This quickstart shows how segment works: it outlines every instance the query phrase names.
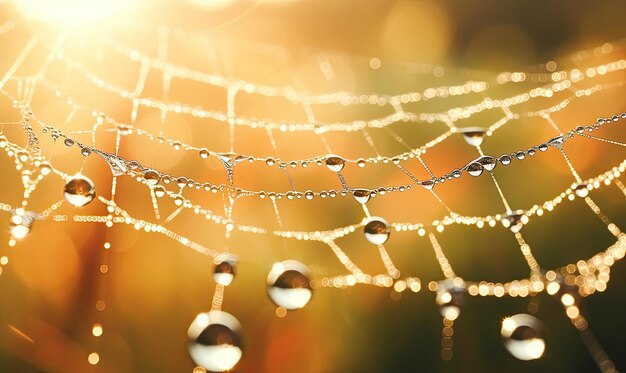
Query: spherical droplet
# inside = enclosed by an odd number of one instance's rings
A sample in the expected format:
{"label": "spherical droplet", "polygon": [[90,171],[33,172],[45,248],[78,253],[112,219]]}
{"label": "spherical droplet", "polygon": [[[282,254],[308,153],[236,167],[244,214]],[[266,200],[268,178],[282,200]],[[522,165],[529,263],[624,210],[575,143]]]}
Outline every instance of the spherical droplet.
{"label": "spherical droplet", "polygon": [[233,280],[235,276],[236,272],[236,260],[233,256],[229,255],[220,255],[215,259],[215,263],[214,272],[213,278],[216,283],[224,286],[228,286]]}
{"label": "spherical droplet", "polygon": [[64,143],[67,147],[69,147],[73,146],[75,142],[73,142],[75,141],[69,138],[65,138]]}
{"label": "spherical droplet", "polygon": [[304,193],[305,199],[310,200],[312,200],[314,197],[314,192],[313,192],[309,190],[308,190]]}
{"label": "spherical droplet", "polygon": [[464,300],[465,288],[456,283],[457,279],[447,279],[438,283],[436,299],[436,302],[439,307],[440,314],[444,317],[451,320],[455,320],[460,314],[461,309],[460,308]]}
{"label": "spherical droplet", "polygon": [[96,194],[93,182],[85,176],[80,174],[77,174],[70,178],[69,178],[64,188],[64,196],[67,202],[74,206],[79,207],[85,206],[95,198]]}
{"label": "spherical droplet", "polygon": [[465,128],[460,128],[459,131],[463,136],[464,140],[471,146],[477,146],[481,145],[484,139],[485,134],[487,131],[487,129],[480,127],[467,127]]}
{"label": "spherical droplet", "polygon": [[499,159],[500,163],[506,166],[509,165],[512,161],[512,160],[511,156],[507,155],[502,155]]}
{"label": "spherical droplet", "polygon": [[482,165],[478,162],[474,162],[466,166],[466,169],[469,174],[476,177],[481,175],[484,169]]}
{"label": "spherical droplet", "polygon": [[342,158],[338,156],[334,155],[328,155],[325,162],[328,169],[334,172],[340,172],[343,168],[345,164],[345,160]]}
{"label": "spherical droplet", "polygon": [[267,158],[266,161],[265,161],[268,166],[273,166],[275,164],[275,160],[272,158]]}
{"label": "spherical droplet", "polygon": [[564,137],[562,136],[557,136],[557,137],[550,139],[547,143],[547,145],[554,147],[558,149],[562,149],[564,142]]}
{"label": "spherical droplet", "polygon": [[388,239],[390,235],[391,230],[386,220],[382,218],[378,217],[372,217],[364,227],[364,231],[365,237],[367,241],[375,245],[381,245],[385,243]]}
{"label": "spherical droplet", "polygon": [[428,190],[432,190],[434,187],[436,183],[434,180],[423,180],[425,181],[421,181],[420,184],[422,186]]}
{"label": "spherical droplet", "polygon": [[34,216],[29,213],[25,213],[19,214],[15,213],[10,217],[9,229],[11,234],[13,238],[17,239],[21,239],[28,235],[31,229],[32,224],[34,221]]}
{"label": "spherical droplet", "polygon": [[476,160],[484,167],[482,168],[486,169],[487,171],[491,171],[496,167],[497,163],[497,162],[496,158],[489,156],[483,156]]}
{"label": "spherical droplet", "polygon": [[509,229],[512,233],[518,233],[522,228],[528,221],[528,216],[524,215],[523,213],[518,211],[517,213],[513,213],[506,216],[502,217],[501,221],[504,227]]}
{"label": "spherical droplet", "polygon": [[587,184],[579,184],[576,186],[574,191],[577,196],[581,198],[587,197],[589,193],[589,190]]}
{"label": "spherical droplet", "polygon": [[238,363],[242,355],[242,343],[240,331],[240,324],[235,317],[223,311],[215,310],[199,314],[192,323],[188,330],[188,351],[194,363],[212,372],[222,372],[230,370]]}
{"label": "spherical droplet", "polygon": [[165,187],[158,185],[153,188],[153,192],[154,191],[156,197],[160,198],[164,196],[166,194],[166,190]]}
{"label": "spherical droplet", "polygon": [[295,310],[304,307],[309,301],[312,295],[312,291],[308,274],[308,268],[303,264],[294,260],[288,260],[274,264],[269,274],[267,280],[268,286],[267,290],[271,299],[277,306],[282,307],[288,310]]}
{"label": "spherical droplet", "polygon": [[371,196],[371,191],[366,189],[354,189],[353,191],[353,195],[355,199],[358,203],[364,204],[368,202]]}
{"label": "spherical droplet", "polygon": [[208,157],[210,154],[208,150],[204,148],[199,151],[199,156],[204,159],[208,158]]}
{"label": "spherical droplet", "polygon": [[149,185],[157,185],[161,178],[161,175],[156,171],[151,169],[149,170],[144,171],[143,176],[144,181]]}
{"label": "spherical droplet", "polygon": [[505,348],[517,359],[526,361],[538,359],[543,355],[546,346],[543,334],[543,326],[541,322],[533,316],[526,314],[519,314],[506,318],[502,321],[501,332]]}

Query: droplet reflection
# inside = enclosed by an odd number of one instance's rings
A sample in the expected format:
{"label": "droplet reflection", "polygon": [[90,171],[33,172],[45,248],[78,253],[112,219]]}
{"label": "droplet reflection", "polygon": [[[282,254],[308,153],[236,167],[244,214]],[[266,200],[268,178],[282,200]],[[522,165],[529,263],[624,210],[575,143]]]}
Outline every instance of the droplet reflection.
{"label": "droplet reflection", "polygon": [[198,365],[212,372],[221,372],[230,370],[240,361],[242,354],[242,344],[240,332],[240,324],[235,317],[223,311],[214,310],[209,312],[199,314],[191,324],[188,331],[188,351],[193,361]]}
{"label": "droplet reflection", "polygon": [[527,314],[519,314],[506,318],[502,321],[501,334],[504,340],[504,347],[517,359],[526,361],[538,359],[543,355],[546,346],[543,334],[543,324],[536,318]]}
{"label": "droplet reflection", "polygon": [[269,296],[275,304],[288,310],[293,310],[302,308],[308,303],[312,295],[312,291],[308,274],[308,268],[303,264],[294,260],[288,260],[274,264],[267,278]]}

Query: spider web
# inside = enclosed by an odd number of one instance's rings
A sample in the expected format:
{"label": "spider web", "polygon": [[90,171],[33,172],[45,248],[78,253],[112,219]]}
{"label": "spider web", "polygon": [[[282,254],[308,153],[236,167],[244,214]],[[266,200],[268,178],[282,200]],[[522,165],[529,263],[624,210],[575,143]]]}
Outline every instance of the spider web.
{"label": "spider web", "polygon": [[[411,292],[441,294],[449,285],[472,297],[534,297],[544,292],[551,295],[578,294],[574,303],[561,299],[567,314],[601,371],[616,371],[613,364],[591,332],[579,308],[579,299],[607,289],[612,266],[625,256],[626,237],[595,200],[596,193],[613,188],[626,196],[626,188],[619,178],[624,171],[621,101],[613,112],[585,113],[595,97],[621,97],[624,91],[624,41],[611,42],[519,71],[501,72],[466,70],[440,66],[386,63],[377,59],[313,50],[294,52],[275,46],[208,38],[202,33],[120,21],[114,28],[90,36],[71,29],[52,31],[14,19],[0,26],[0,37],[21,42],[0,82],[3,110],[1,147],[7,160],[13,160],[22,191],[3,195],[2,211],[34,220],[33,229],[54,229],[54,223],[95,223],[112,230],[127,225],[140,232],[166,236],[179,246],[216,259],[230,252],[237,255],[240,263],[263,266],[268,258],[287,257],[311,264],[315,292],[328,288],[343,289],[359,285],[390,288],[395,297]],[[611,244],[552,267],[544,266],[532,249],[542,243],[526,240],[524,227],[575,204],[583,206],[604,225]],[[458,226],[468,226],[486,236],[500,230],[512,235],[519,252],[509,251],[506,256],[517,255],[525,266],[520,276],[503,279],[466,277],[447,253],[444,234]],[[78,171],[96,180],[97,201],[82,209],[69,209],[55,192],[46,192],[47,185],[60,185]],[[363,240],[363,229],[377,215],[387,220],[392,233],[388,243],[372,245]],[[248,236],[279,239],[282,254],[260,253],[239,246]],[[515,178],[541,178],[547,175],[557,179],[544,189],[551,194],[516,189]],[[442,359],[452,359],[452,328],[459,314],[443,314]],[[427,242],[433,252],[400,253],[393,242],[404,235],[405,246],[416,240]],[[435,258],[439,274],[428,268],[425,276],[403,264],[417,257]],[[570,158],[569,147],[594,155],[584,174],[578,171],[577,157]],[[211,309],[221,310],[225,287],[216,284]],[[109,249],[119,243],[105,241],[100,273],[108,273]],[[378,81],[393,76],[409,77],[387,87]],[[99,312],[107,308],[104,290],[94,306]],[[12,253],[7,248],[0,270],[6,271]],[[99,318],[92,332],[97,339],[103,332]],[[296,243],[307,241],[301,250],[283,248]],[[237,64],[254,57],[254,68]],[[20,239],[10,236],[7,246],[14,247]],[[287,311],[279,307],[275,313],[282,318]],[[178,52],[193,51],[183,59]],[[412,88],[397,91],[404,83]]]}

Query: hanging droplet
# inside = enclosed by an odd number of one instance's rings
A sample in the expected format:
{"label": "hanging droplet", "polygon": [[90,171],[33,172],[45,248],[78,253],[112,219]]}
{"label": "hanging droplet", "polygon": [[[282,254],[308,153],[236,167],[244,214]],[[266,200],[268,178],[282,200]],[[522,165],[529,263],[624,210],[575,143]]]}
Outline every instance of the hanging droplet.
{"label": "hanging droplet", "polygon": [[210,154],[210,152],[206,149],[204,148],[199,151],[199,156],[204,159],[208,158],[208,157]]}
{"label": "hanging droplet", "polygon": [[452,171],[452,176],[455,178],[459,178],[463,175],[462,174],[461,170],[457,169],[456,169]]}
{"label": "hanging droplet", "polygon": [[507,155],[502,155],[499,159],[500,163],[506,166],[509,165],[512,161],[512,160],[511,156]]}
{"label": "hanging droplet", "polygon": [[65,138],[64,143],[67,147],[69,147],[73,146],[75,142],[73,142],[75,141],[69,138]]}
{"label": "hanging droplet", "polygon": [[368,202],[371,196],[371,191],[366,189],[357,189],[353,190],[353,195],[355,199],[358,203],[364,204]]}
{"label": "hanging droplet", "polygon": [[360,168],[364,168],[366,165],[366,161],[364,159],[361,159],[357,160],[357,166]]}
{"label": "hanging droplet", "polygon": [[191,324],[188,331],[188,351],[194,363],[211,372],[222,372],[231,370],[239,361],[242,356],[242,340],[240,332],[241,327],[239,321],[233,316],[225,312],[216,310],[213,310],[208,312],[199,314]]}
{"label": "hanging droplet", "polygon": [[13,238],[17,239],[21,239],[28,235],[30,231],[35,218],[34,214],[28,212],[16,213],[11,216],[9,224],[9,230]]}
{"label": "hanging droplet", "polygon": [[464,300],[465,289],[463,286],[463,281],[458,278],[453,279],[448,279],[438,282],[436,301],[439,307],[439,311],[442,316],[450,320],[455,320],[460,314],[461,309],[460,308]]}
{"label": "hanging droplet", "polygon": [[312,291],[308,274],[308,268],[303,264],[294,260],[288,260],[274,264],[269,274],[267,280],[268,286],[267,290],[271,299],[277,306],[282,307],[288,310],[294,310],[302,308],[308,303],[312,295]]}
{"label": "hanging droplet", "polygon": [[464,140],[471,146],[480,146],[484,139],[487,129],[480,127],[468,127],[464,128],[459,128],[459,132],[463,135]]}
{"label": "hanging droplet", "polygon": [[480,163],[483,167],[485,169],[488,171],[492,171],[496,166],[497,165],[497,161],[495,157],[485,155],[477,159],[476,162]]}
{"label": "hanging droplet", "polygon": [[93,182],[88,178],[81,174],[77,174],[70,178],[69,178],[64,188],[64,196],[67,202],[74,206],[79,207],[85,206],[95,198],[96,194]]}
{"label": "hanging droplet", "polygon": [[273,166],[275,164],[275,160],[274,159],[270,157],[271,158],[267,158],[265,162],[268,166]]}
{"label": "hanging droplet", "polygon": [[523,151],[519,151],[515,153],[515,157],[520,160],[523,160],[525,157],[525,153]]}
{"label": "hanging droplet", "polygon": [[86,147],[82,147],[81,150],[81,154],[86,157],[90,155],[92,151],[90,148]]}
{"label": "hanging droplet", "polygon": [[465,168],[470,175],[476,177],[481,175],[483,171],[483,167],[480,163],[474,162],[475,163],[471,163],[465,167]]}
{"label": "hanging droplet", "polygon": [[557,137],[550,139],[547,143],[547,145],[554,147],[558,149],[562,149],[564,142],[564,137],[562,136],[557,136]]}
{"label": "hanging droplet", "polygon": [[422,186],[426,189],[428,190],[432,190],[434,187],[436,183],[434,180],[423,180],[425,181],[421,181],[420,184]]}
{"label": "hanging droplet", "polygon": [[155,195],[155,196],[160,198],[164,196],[166,194],[166,190],[165,187],[158,185],[153,188]]}
{"label": "hanging droplet", "polygon": [[236,266],[237,260],[231,255],[226,254],[218,256],[215,260],[214,273],[213,278],[216,283],[221,285],[226,286],[230,285],[234,278],[236,274]]}
{"label": "hanging droplet", "polygon": [[502,217],[501,221],[504,227],[509,229],[512,233],[518,233],[522,228],[529,220],[528,216],[524,214],[520,211],[510,214],[506,216]]}
{"label": "hanging droplet", "polygon": [[583,198],[588,196],[589,192],[589,190],[587,184],[578,184],[575,188],[574,192],[578,197]]}
{"label": "hanging droplet", "polygon": [[538,147],[538,149],[542,152],[544,152],[548,150],[548,145],[546,144],[540,144]]}
{"label": "hanging droplet", "polygon": [[365,237],[367,241],[375,245],[381,245],[385,243],[388,239],[390,235],[391,230],[386,220],[382,218],[378,217],[372,217],[364,227],[364,231]]}
{"label": "hanging droplet", "polygon": [[161,176],[157,171],[149,169],[149,170],[144,171],[143,176],[144,181],[149,185],[157,185],[161,178]]}
{"label": "hanging droplet", "polygon": [[334,155],[328,155],[325,162],[328,169],[332,171],[337,173],[341,171],[343,168],[345,164],[345,160],[342,158],[338,156]]}
{"label": "hanging droplet", "polygon": [[501,334],[505,348],[517,359],[526,361],[538,359],[544,355],[546,345],[543,335],[543,326],[541,322],[533,316],[526,314],[518,314],[506,318],[502,321]]}

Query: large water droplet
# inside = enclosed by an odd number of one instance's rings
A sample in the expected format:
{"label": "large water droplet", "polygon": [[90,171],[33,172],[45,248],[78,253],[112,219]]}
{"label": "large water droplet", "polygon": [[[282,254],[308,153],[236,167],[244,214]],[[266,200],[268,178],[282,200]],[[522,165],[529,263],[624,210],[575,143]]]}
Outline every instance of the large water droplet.
{"label": "large water droplet", "polygon": [[241,326],[237,319],[224,311],[213,310],[208,312],[199,314],[192,323],[188,330],[188,351],[194,363],[212,372],[222,372],[230,370],[238,363],[242,355],[242,340],[240,332]]}
{"label": "large water droplet", "polygon": [[28,235],[31,229],[33,223],[35,219],[35,215],[29,212],[24,212],[20,213],[14,213],[11,217],[9,223],[9,230],[13,238],[17,239],[21,239]]}
{"label": "large water droplet", "polygon": [[328,155],[326,159],[325,163],[329,170],[333,171],[334,172],[340,172],[343,168],[345,164],[345,160],[342,158],[336,155]]}
{"label": "large water droplet", "polygon": [[512,161],[512,160],[511,156],[507,155],[502,155],[499,159],[500,163],[506,166],[509,165]]}
{"label": "large water droplet", "polygon": [[583,198],[588,196],[589,192],[589,190],[587,184],[578,184],[575,188],[574,192],[578,197]]}
{"label": "large water droplet", "polygon": [[70,178],[69,178],[64,188],[64,196],[67,202],[74,206],[79,207],[85,206],[95,198],[96,194],[93,182],[85,176],[80,174],[77,174]]}
{"label": "large water droplet", "polygon": [[439,311],[442,316],[454,321],[460,314],[461,309],[460,308],[464,300],[465,289],[461,285],[464,283],[459,279],[447,279],[438,283],[436,301],[439,307]]}
{"label": "large water droplet", "polygon": [[288,310],[295,310],[304,307],[309,301],[312,295],[312,291],[308,274],[308,268],[303,264],[294,260],[287,260],[274,264],[269,274],[267,280],[268,286],[267,290],[270,297],[275,304]]}
{"label": "large water droplet", "polygon": [[354,197],[357,202],[363,204],[368,202],[371,196],[371,191],[366,189],[354,189],[353,192]]}
{"label": "large water droplet", "polygon": [[424,187],[424,188],[428,190],[432,190],[434,187],[436,183],[435,181],[431,179],[432,180],[425,180],[420,182],[420,185]]}
{"label": "large water droplet", "polygon": [[562,149],[564,142],[564,137],[562,136],[557,136],[557,137],[550,139],[547,143],[547,145],[554,147],[558,149]]}
{"label": "large water droplet", "polygon": [[145,170],[143,174],[143,178],[147,185],[157,185],[160,180],[161,176],[157,171],[153,170]]}
{"label": "large water droplet", "polygon": [[391,230],[386,220],[382,218],[378,217],[371,217],[368,222],[364,227],[364,231],[365,237],[367,241],[375,245],[381,245],[385,243],[388,239],[390,235]]}
{"label": "large water droplet", "polygon": [[481,175],[483,171],[483,167],[480,163],[476,162],[467,165],[465,168],[470,175],[476,177]]}
{"label": "large water droplet", "polygon": [[497,161],[495,157],[485,155],[479,158],[474,162],[476,162],[480,163],[483,167],[485,169],[488,171],[492,171],[496,166],[497,165]]}
{"label": "large water droplet", "polygon": [[465,128],[459,128],[459,132],[463,135],[464,140],[471,146],[477,146],[481,145],[484,139],[485,134],[487,131],[487,129],[480,127],[467,127]]}
{"label": "large water droplet", "polygon": [[523,212],[519,211],[518,212],[510,214],[501,218],[501,221],[504,227],[509,229],[512,233],[518,233],[527,222],[529,218]]}
{"label": "large water droplet", "polygon": [[517,359],[526,361],[538,359],[543,355],[546,346],[543,334],[543,326],[541,322],[533,316],[526,314],[518,314],[513,316],[505,318],[502,322],[501,333],[505,348]]}
{"label": "large water droplet", "polygon": [[216,258],[215,261],[214,273],[213,278],[216,283],[224,286],[228,286],[233,280],[236,274],[236,258],[231,255],[225,254],[226,255],[221,255]]}

